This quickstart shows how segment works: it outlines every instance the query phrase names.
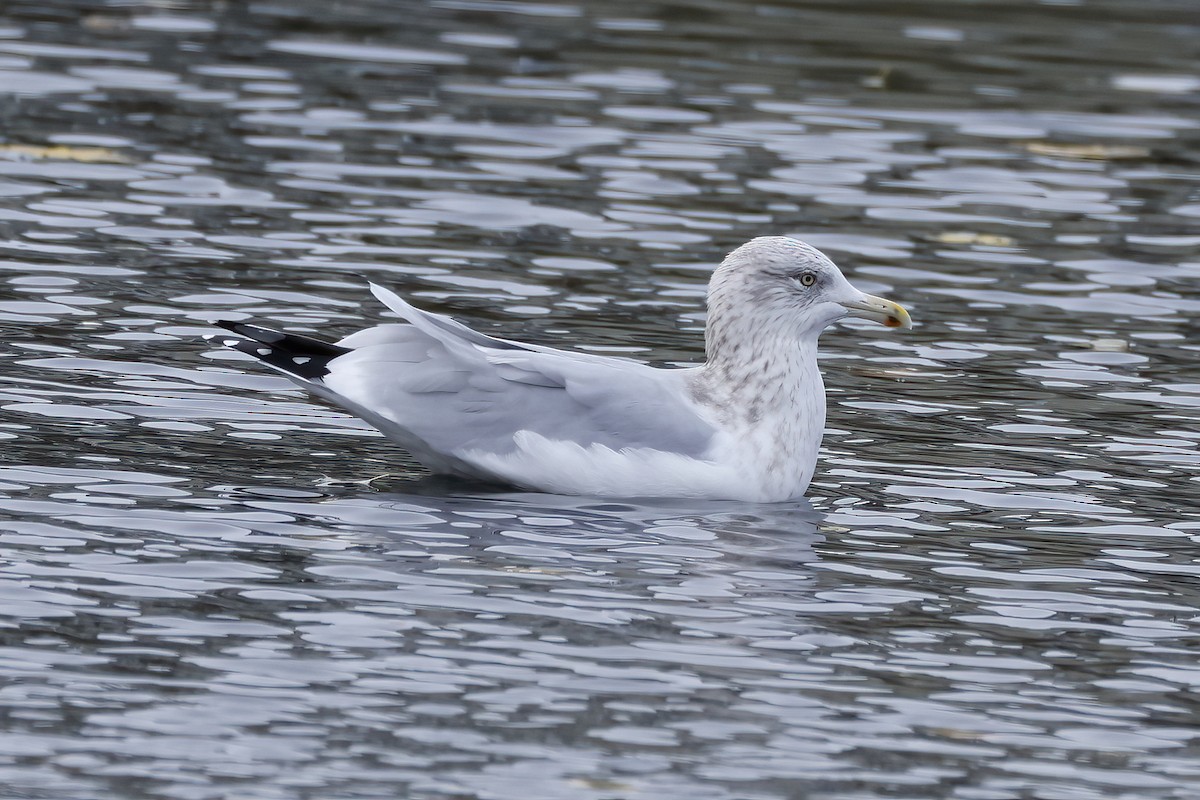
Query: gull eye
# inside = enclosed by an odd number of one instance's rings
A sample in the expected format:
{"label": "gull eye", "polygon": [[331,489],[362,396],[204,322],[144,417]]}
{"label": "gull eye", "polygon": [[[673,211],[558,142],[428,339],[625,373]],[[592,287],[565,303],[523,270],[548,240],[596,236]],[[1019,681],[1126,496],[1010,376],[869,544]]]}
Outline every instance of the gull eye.
{"label": "gull eye", "polygon": [[808,287],[812,286],[816,281],[816,277],[814,273],[806,272],[801,274],[798,278],[799,283],[803,286]]}

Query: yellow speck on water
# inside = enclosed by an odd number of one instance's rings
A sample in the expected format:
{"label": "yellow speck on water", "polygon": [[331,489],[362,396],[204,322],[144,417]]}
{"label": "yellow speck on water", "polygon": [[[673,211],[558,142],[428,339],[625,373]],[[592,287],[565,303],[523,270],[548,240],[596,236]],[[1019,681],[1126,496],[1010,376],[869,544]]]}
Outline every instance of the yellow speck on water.
{"label": "yellow speck on water", "polygon": [[583,777],[579,778],[570,778],[569,783],[576,787],[596,790],[611,791],[627,791],[634,787],[630,784],[615,780],[604,778],[596,778]]}
{"label": "yellow speck on water", "polygon": [[889,84],[893,69],[889,66],[883,66],[875,74],[862,78],[862,85],[867,88],[876,89],[887,89]]}
{"label": "yellow speck on water", "polygon": [[1027,142],[1024,147],[1031,153],[1055,157],[1095,160],[1105,160],[1140,159],[1150,155],[1150,148],[1128,145],[1080,144],[1064,143],[1039,142]]}
{"label": "yellow speck on water", "polygon": [[934,240],[946,244],[970,244],[997,247],[1010,247],[1015,245],[1015,240],[1007,236],[966,231],[945,231],[934,236]]}
{"label": "yellow speck on water", "polygon": [[85,163],[131,163],[131,159],[109,148],[97,147],[45,146],[9,143],[0,144],[0,156],[8,154],[37,159],[62,160]]}
{"label": "yellow speck on water", "polygon": [[505,565],[498,567],[499,571],[511,573],[524,574],[535,574],[554,575],[569,574],[572,570],[561,568],[550,568],[533,566],[513,565]]}
{"label": "yellow speck on water", "polygon": [[1098,352],[1129,352],[1129,345],[1127,341],[1121,339],[1111,338],[1100,338],[1094,339],[1087,343],[1092,350]]}
{"label": "yellow speck on water", "polygon": [[978,731],[968,730],[949,727],[933,727],[925,729],[927,732],[943,738],[962,741],[979,741],[983,739],[983,734]]}

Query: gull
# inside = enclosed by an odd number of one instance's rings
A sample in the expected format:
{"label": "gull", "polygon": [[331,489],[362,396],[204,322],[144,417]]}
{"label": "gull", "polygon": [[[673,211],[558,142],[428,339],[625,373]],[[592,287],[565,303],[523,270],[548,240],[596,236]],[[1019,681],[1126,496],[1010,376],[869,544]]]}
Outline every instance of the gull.
{"label": "gull", "polygon": [[367,421],[433,472],[557,494],[631,498],[648,497],[778,502],[803,497],[813,476],[826,417],[825,389],[817,363],[818,336],[831,324],[849,315],[894,328],[912,328],[909,313],[895,302],[863,293],[851,285],[829,258],[805,242],[782,236],[763,236],[735,248],[714,271],[708,287],[704,364],[685,368],[657,368],[629,359],[566,350],[486,336],[446,316],[418,309],[387,288],[371,283],[370,292],[403,321],[362,329],[334,343],[239,322],[214,322],[234,335],[210,337],[277,370],[312,393]]}

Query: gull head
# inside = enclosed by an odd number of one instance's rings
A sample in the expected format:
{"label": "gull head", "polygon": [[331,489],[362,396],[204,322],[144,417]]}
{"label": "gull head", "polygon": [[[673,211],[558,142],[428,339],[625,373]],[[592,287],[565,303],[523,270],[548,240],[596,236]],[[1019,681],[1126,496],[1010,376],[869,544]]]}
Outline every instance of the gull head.
{"label": "gull head", "polygon": [[714,273],[710,282],[708,296],[710,332],[720,335],[722,327],[736,318],[753,327],[759,335],[772,334],[785,338],[812,339],[833,322],[848,317],[865,319],[893,328],[912,328],[909,312],[895,302],[863,293],[850,284],[833,262],[817,249],[801,241],[783,236],[763,236],[752,240],[732,251]]}

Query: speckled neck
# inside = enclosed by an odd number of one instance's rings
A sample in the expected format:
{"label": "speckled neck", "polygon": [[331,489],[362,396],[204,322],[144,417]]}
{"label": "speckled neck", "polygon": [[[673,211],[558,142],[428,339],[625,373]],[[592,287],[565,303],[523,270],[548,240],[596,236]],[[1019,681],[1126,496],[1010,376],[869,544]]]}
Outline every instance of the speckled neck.
{"label": "speckled neck", "polygon": [[770,298],[753,296],[733,279],[717,275],[709,292],[706,338],[706,364],[698,373],[695,383],[697,399],[705,403],[716,402],[729,410],[741,410],[751,423],[769,411],[781,412],[807,392],[823,390],[816,365],[817,333],[798,329],[794,312],[781,304],[768,302]]}
{"label": "speckled neck", "polygon": [[755,424],[765,419],[779,420],[799,413],[812,411],[818,394],[823,413],[824,389],[816,359],[817,339],[764,337],[757,339],[719,342],[709,348],[709,360],[696,372],[692,388],[695,400],[714,409],[723,422],[741,427]]}

